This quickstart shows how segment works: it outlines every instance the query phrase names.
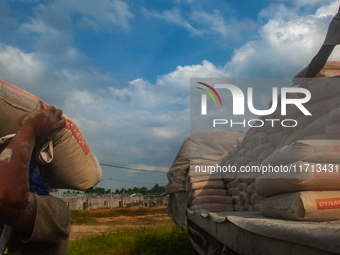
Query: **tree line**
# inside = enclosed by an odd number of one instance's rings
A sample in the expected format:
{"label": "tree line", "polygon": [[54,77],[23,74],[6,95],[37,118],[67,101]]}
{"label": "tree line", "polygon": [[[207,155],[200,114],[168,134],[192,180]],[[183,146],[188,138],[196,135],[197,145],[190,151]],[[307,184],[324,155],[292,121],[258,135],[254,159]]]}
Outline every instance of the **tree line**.
{"label": "tree line", "polygon": [[[150,189],[149,189],[145,187],[139,187],[129,188],[127,189],[125,188],[113,190],[113,194],[123,194],[121,193],[130,194],[139,193],[143,195],[145,195],[151,193],[161,192],[165,192],[165,188],[164,186],[160,186],[157,184],[156,184]],[[105,194],[110,194],[110,189],[106,189],[99,187],[95,187],[84,192],[86,193]]]}

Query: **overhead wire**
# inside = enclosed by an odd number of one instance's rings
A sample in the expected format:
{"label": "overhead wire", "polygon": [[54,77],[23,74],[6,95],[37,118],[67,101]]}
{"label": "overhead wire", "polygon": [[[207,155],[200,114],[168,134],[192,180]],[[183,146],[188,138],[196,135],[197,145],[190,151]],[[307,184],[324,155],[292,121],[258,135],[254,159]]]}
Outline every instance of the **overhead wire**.
{"label": "overhead wire", "polygon": [[114,168],[118,168],[131,170],[136,171],[142,171],[152,173],[160,173],[165,174],[166,172],[154,170],[155,171],[145,170],[147,169],[142,169],[132,168],[119,166],[113,165],[108,164],[100,163],[101,166],[105,166]]}
{"label": "overhead wire", "polygon": [[[105,166],[113,168],[117,168],[130,170],[135,171],[141,171],[151,173],[160,173],[165,174],[166,172],[156,170],[152,171],[144,169],[133,168],[127,167],[119,166],[108,164],[100,163],[101,166]],[[115,178],[111,178],[112,180],[124,182],[130,183],[143,184],[153,184],[155,183],[141,182],[129,181],[117,179]],[[107,181],[111,179],[103,179],[105,180],[100,180],[103,181]],[[161,184],[167,184],[165,183],[158,183]]]}
{"label": "overhead wire", "polygon": [[[114,180],[119,181],[131,183],[144,184],[155,184],[155,182],[153,183],[137,182],[131,181],[127,181],[114,178],[110,178],[110,179],[105,179],[100,181],[107,181],[111,179]],[[165,183],[158,183],[161,184],[167,184]]]}

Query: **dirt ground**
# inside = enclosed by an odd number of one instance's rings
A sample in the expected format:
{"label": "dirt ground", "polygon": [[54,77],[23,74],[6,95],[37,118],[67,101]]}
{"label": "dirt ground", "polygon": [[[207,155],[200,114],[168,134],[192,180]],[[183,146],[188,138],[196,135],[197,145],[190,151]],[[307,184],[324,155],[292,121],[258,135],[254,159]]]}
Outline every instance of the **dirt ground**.
{"label": "dirt ground", "polygon": [[[74,240],[101,234],[101,233],[116,232],[120,230],[141,228],[147,226],[158,226],[162,224],[166,225],[173,223],[167,214],[151,214],[153,215],[133,216],[105,217],[97,218],[96,224],[71,225],[70,240]],[[111,209],[99,209],[95,210],[90,210],[86,212],[93,213],[101,213],[109,211]],[[129,208],[129,209],[134,210],[140,209],[138,206]]]}

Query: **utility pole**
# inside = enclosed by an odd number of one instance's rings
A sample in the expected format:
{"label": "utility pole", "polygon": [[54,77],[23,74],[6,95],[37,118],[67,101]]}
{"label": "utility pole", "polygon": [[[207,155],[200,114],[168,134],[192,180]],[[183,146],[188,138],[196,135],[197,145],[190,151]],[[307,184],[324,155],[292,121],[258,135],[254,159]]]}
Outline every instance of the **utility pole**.
{"label": "utility pole", "polygon": [[124,206],[124,198],[125,190],[123,186],[123,194],[121,198],[122,209]]}
{"label": "utility pole", "polygon": [[110,178],[110,207],[112,210],[112,178]]}

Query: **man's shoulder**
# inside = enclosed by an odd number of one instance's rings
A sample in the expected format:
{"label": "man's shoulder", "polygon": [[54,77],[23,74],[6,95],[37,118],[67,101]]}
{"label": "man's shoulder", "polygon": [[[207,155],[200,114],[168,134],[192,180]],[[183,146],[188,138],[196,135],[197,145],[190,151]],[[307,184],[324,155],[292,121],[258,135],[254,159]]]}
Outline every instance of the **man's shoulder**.
{"label": "man's shoulder", "polygon": [[62,200],[53,196],[41,195],[37,195],[30,192],[30,199],[35,199],[37,206],[37,210],[33,232],[30,236],[15,231],[11,236],[10,242],[8,247],[9,249],[9,254],[66,254],[66,253],[70,230],[70,214],[68,208]]}
{"label": "man's shoulder", "polygon": [[32,193],[33,196],[37,203],[37,217],[47,217],[54,218],[57,220],[61,220],[60,217],[62,217],[62,219],[68,219],[68,225],[70,216],[69,208],[67,207],[65,202],[59,198],[49,195],[37,195]]}

